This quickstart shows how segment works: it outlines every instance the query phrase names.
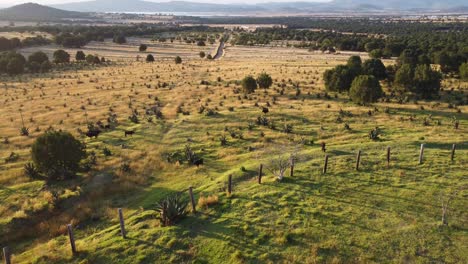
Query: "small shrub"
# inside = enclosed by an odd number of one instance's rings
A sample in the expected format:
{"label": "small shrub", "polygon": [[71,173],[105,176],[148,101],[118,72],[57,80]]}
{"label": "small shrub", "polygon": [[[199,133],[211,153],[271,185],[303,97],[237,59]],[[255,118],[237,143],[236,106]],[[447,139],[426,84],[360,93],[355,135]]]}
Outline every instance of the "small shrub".
{"label": "small shrub", "polygon": [[209,196],[200,196],[197,204],[199,208],[207,209],[208,208],[214,205],[218,204],[219,200],[218,196],[216,195],[211,195]]}

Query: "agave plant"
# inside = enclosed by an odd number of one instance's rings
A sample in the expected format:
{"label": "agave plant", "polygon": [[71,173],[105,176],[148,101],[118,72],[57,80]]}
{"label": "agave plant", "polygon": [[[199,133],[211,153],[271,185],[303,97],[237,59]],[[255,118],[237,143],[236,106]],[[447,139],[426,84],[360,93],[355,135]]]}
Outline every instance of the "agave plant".
{"label": "agave plant", "polygon": [[175,224],[187,214],[188,201],[184,199],[179,195],[174,195],[176,196],[171,196],[164,199],[156,204],[155,209],[159,214],[158,218],[163,226],[170,226]]}
{"label": "agave plant", "polygon": [[23,126],[20,130],[20,135],[23,136],[29,136],[29,128],[27,128]]}
{"label": "agave plant", "polygon": [[40,177],[40,173],[34,164],[30,162],[24,165],[24,174],[30,178],[31,179],[38,179]]}

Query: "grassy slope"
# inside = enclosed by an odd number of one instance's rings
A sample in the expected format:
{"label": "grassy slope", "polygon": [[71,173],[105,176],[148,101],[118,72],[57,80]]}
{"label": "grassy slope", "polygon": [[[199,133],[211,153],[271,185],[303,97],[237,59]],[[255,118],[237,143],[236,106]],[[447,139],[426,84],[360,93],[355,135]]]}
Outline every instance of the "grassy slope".
{"label": "grassy slope", "polygon": [[[354,106],[341,96],[336,99],[316,99],[315,94],[321,91],[321,84],[315,79],[328,65],[329,58],[299,54],[297,59],[286,61],[280,59],[258,63],[258,58],[268,55],[253,51],[257,59],[244,54],[208,64],[192,61],[181,66],[174,66],[170,63],[160,63],[152,66],[140,64],[98,70],[95,74],[103,77],[98,86],[117,86],[111,93],[114,105],[122,123],[115,131],[106,133],[97,140],[86,140],[99,155],[100,169],[116,171],[121,159],[129,160],[134,171],[129,175],[114,174],[111,181],[138,187],[136,192],[113,193],[103,205],[95,200],[97,210],[110,210],[100,223],[83,221],[76,230],[78,256],[72,258],[65,235],[31,245],[19,245],[13,260],[17,263],[178,263],[184,262],[209,263],[243,263],[386,262],[438,262],[459,263],[467,261],[467,235],[466,192],[458,195],[451,208],[448,228],[439,227],[441,210],[437,196],[466,184],[467,143],[466,138],[467,116],[448,109],[446,104],[432,108],[433,103],[408,104],[380,103],[376,105],[380,111],[371,117],[366,114],[370,108]],[[203,194],[217,194],[220,198],[220,205],[190,216],[175,227],[160,228],[151,208],[155,202],[170,193],[186,189],[190,184],[195,187],[197,197]],[[260,162],[264,162],[269,157],[261,150],[299,141],[302,137],[316,141],[301,148],[301,161],[296,168],[295,176],[278,183],[268,171],[262,185],[255,184],[255,172]],[[285,78],[287,85],[283,96],[271,89],[268,95],[258,90],[251,100],[243,99],[241,103],[224,80],[236,80],[249,73],[258,73],[263,69],[272,74],[278,84]],[[134,105],[149,105],[147,94],[156,95],[164,104],[163,110],[167,121],[134,125],[125,120],[128,111],[128,94],[133,94]],[[89,97],[98,104],[89,107],[89,119],[96,121],[103,118],[109,105],[109,92],[95,89],[87,80],[95,78],[83,72],[80,77],[86,84],[80,87],[81,99],[71,96],[67,97],[68,104],[78,108]],[[162,152],[182,149],[189,138],[193,139],[191,145],[205,160],[205,166],[199,168],[167,164],[159,158]],[[294,124],[294,133],[290,135],[263,127],[256,126],[253,131],[247,131],[247,124],[262,113],[254,104],[257,100],[262,105],[272,101],[271,95],[278,95],[278,104],[271,106],[269,115],[280,129],[285,123]],[[115,207],[124,207],[129,240],[120,239]],[[160,77],[158,81],[176,81],[174,89],[146,89],[142,83],[156,83],[154,69]],[[329,174],[320,174],[324,154],[320,150],[320,141],[326,141],[330,160]],[[219,107],[219,115],[211,117],[198,114],[197,109],[201,103]],[[335,123],[340,108],[352,112],[353,116],[343,118],[353,129],[347,132],[341,123]],[[382,141],[371,142],[366,134],[377,125],[383,129]],[[234,194],[227,198],[224,189],[228,174],[234,175]],[[426,143],[426,159],[424,165],[417,165],[419,143]],[[93,192],[98,173],[93,173],[83,178],[89,191]],[[355,154],[359,148],[363,151],[361,171],[353,171]],[[80,113],[73,113],[63,126],[71,128],[79,124]],[[300,82],[302,94],[298,100],[294,99],[295,92],[287,78]],[[391,168],[385,168],[385,148],[392,146],[393,159]],[[27,158],[27,142],[12,137],[14,144],[23,145],[22,162]],[[452,142],[459,145],[454,163],[448,161]],[[50,95],[60,88],[57,79],[46,83]],[[190,116],[177,115],[174,110],[182,101]],[[122,129],[134,128],[137,132],[133,138],[122,138]],[[224,128],[242,132],[244,139],[232,139]],[[104,158],[100,153],[104,145],[114,152],[114,157]],[[452,115],[461,121],[460,130],[454,130],[450,122]],[[228,136],[228,146],[221,148],[218,137],[224,134]],[[431,113],[433,119],[430,126],[422,126],[422,119]],[[22,187],[7,177],[2,181],[17,189]],[[211,80],[214,86],[199,85],[200,80]],[[292,56],[284,51],[276,53],[279,58]],[[14,199],[2,188],[2,197]],[[223,81],[218,86],[216,79],[219,75]],[[410,115],[415,115],[415,122],[408,121]],[[135,82],[137,89],[130,88],[130,82]],[[435,120],[442,120],[442,126],[435,125]],[[228,106],[235,106],[234,112],[228,111]],[[261,130],[265,133],[264,139],[259,136]],[[387,106],[391,114],[383,113]],[[257,149],[249,153],[248,146]],[[125,150],[119,146],[123,143],[127,145]],[[12,169],[22,166],[13,163]]]}

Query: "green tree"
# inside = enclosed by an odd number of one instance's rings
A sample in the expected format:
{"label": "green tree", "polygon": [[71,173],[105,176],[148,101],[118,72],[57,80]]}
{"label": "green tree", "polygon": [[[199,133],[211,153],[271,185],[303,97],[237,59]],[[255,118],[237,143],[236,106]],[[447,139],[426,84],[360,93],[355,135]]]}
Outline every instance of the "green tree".
{"label": "green tree", "polygon": [[353,78],[362,73],[362,61],[360,57],[361,56],[352,56],[348,59],[347,64],[347,65],[350,71],[354,76]]}
{"label": "green tree", "polygon": [[206,56],[205,52],[201,51],[200,52],[199,54],[200,58],[204,58]]}
{"label": "green tree", "polygon": [[69,63],[70,61],[70,54],[63,50],[58,50],[53,53],[54,63]]}
{"label": "green tree", "polygon": [[182,62],[182,58],[180,56],[176,56],[175,61],[176,64],[181,64]]}
{"label": "green tree", "polygon": [[432,70],[430,66],[422,64],[416,67],[414,73],[413,86],[412,92],[416,93],[424,98],[431,98],[435,95],[437,95],[440,89],[441,85],[442,76],[439,72]]}
{"label": "green tree", "polygon": [[45,61],[41,64],[40,68],[40,72],[44,73],[48,72],[52,69],[52,65],[49,61]]}
{"label": "green tree", "polygon": [[367,75],[372,75],[376,77],[377,79],[382,80],[388,77],[387,76],[386,68],[380,59],[369,59],[364,62],[363,67],[363,73]]}
{"label": "green tree", "polygon": [[86,62],[90,64],[94,63],[95,58],[96,57],[90,54],[89,53],[86,57]]}
{"label": "green tree", "polygon": [[372,58],[379,59],[385,57],[383,50],[379,49],[375,49],[369,52],[369,56]]}
{"label": "green tree", "polygon": [[114,36],[113,41],[115,43],[119,44],[123,44],[127,42],[126,37],[122,34],[118,34]]}
{"label": "green tree", "polygon": [[32,146],[31,152],[33,161],[38,170],[45,174],[51,180],[57,180],[71,178],[79,169],[81,160],[83,160],[86,156],[85,145],[75,138],[68,132],[56,131],[48,131],[36,139]]}
{"label": "green tree", "polygon": [[412,89],[413,84],[414,72],[412,65],[408,64],[404,64],[396,71],[395,78],[394,82],[397,87],[399,87],[401,92],[407,91]]}
{"label": "green tree", "polygon": [[49,59],[47,55],[43,52],[39,51],[37,52],[35,52],[28,57],[28,62],[30,63],[35,62],[39,65],[43,63],[44,61],[48,61]]}
{"label": "green tree", "polygon": [[257,78],[257,83],[259,87],[259,88],[268,89],[273,83],[273,81],[270,75],[266,73],[261,73]]}
{"label": "green tree", "polygon": [[463,80],[468,80],[468,62],[463,63],[459,68],[459,70],[460,78]]}
{"label": "green tree", "polygon": [[75,57],[76,61],[82,61],[86,60],[86,56],[84,52],[82,51],[77,51],[77,52]]}
{"label": "green tree", "polygon": [[351,86],[350,92],[349,94],[352,101],[356,103],[365,105],[371,103],[375,102],[382,97],[383,93],[381,86],[377,78],[371,75],[360,75],[355,78]]}
{"label": "green tree", "polygon": [[154,62],[155,60],[154,56],[152,54],[148,54],[146,58],[146,62]]}
{"label": "green tree", "polygon": [[42,65],[37,62],[34,61],[28,64],[28,68],[30,72],[35,73],[39,72],[41,67],[41,66]]}
{"label": "green tree", "polygon": [[397,61],[399,66],[400,65],[408,64],[411,65],[416,65],[418,61],[418,57],[415,51],[414,51],[410,49],[405,49],[400,55]]}
{"label": "green tree", "polygon": [[15,75],[20,74],[24,72],[25,64],[22,60],[16,57],[15,57],[10,60],[9,60],[7,65],[6,67],[6,71],[8,74]]}
{"label": "green tree", "polygon": [[247,94],[249,93],[253,93],[256,89],[257,87],[257,83],[255,79],[251,76],[249,75],[244,78],[241,83],[242,85],[243,92]]}
{"label": "green tree", "polygon": [[332,91],[343,92],[349,91],[352,82],[355,76],[351,71],[348,66],[340,65],[332,69],[328,70],[324,72],[324,77],[325,86],[328,91]]}
{"label": "green tree", "polygon": [[140,52],[145,52],[147,50],[148,46],[144,44],[140,44],[139,49]]}

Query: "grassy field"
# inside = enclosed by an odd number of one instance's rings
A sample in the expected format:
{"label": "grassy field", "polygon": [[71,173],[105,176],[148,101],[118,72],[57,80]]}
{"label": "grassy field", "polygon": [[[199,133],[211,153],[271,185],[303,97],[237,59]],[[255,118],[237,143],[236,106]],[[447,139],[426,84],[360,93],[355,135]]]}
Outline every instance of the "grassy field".
{"label": "grassy field", "polygon": [[[287,48],[227,47],[225,56],[219,60],[209,61],[198,58],[198,51],[210,51],[215,48],[175,43],[150,46],[148,52],[155,55],[156,63],[134,62],[137,53],[134,45],[119,46],[107,42],[88,46],[84,53],[97,53],[114,61],[104,66],[78,66],[53,72],[47,75],[2,76],[0,84],[2,97],[0,130],[2,138],[0,156],[7,158],[13,152],[20,155],[16,160],[0,163],[0,246],[10,246],[15,263],[468,263],[467,164],[468,154],[466,106],[453,106],[455,101],[466,100],[467,83],[445,82],[441,101],[412,101],[402,104],[392,101],[365,107],[353,105],[344,94],[325,94],[321,77],[324,70],[346,61],[350,54],[328,55]],[[91,172],[79,175],[76,179],[55,185],[47,185],[42,181],[32,181],[23,175],[22,168],[30,159],[30,144],[50,126],[69,131],[87,143],[88,152],[95,151],[99,162]],[[156,202],[170,194],[184,191],[193,185],[196,199],[215,194],[219,199],[217,204],[201,208],[173,227],[161,227],[153,209]],[[288,175],[279,183],[267,167],[279,152],[288,153],[291,148],[296,148],[298,157],[293,178]],[[250,73],[255,76],[263,71],[271,74],[274,80],[273,88],[246,96],[237,92],[240,86],[237,81]],[[116,113],[120,125],[95,139],[81,137],[76,129],[86,130],[87,122],[105,122],[110,113]],[[187,144],[205,161],[201,168],[167,161],[166,154],[182,151]],[[461,188],[450,204],[447,226],[441,226],[441,202]],[[71,254],[65,225],[73,224],[78,250],[76,257]],[[257,117],[263,116],[261,107],[269,104],[270,112],[266,115],[277,129],[254,124]],[[127,240],[120,237],[117,208],[123,208],[128,234]],[[161,107],[164,118],[148,120],[144,110],[156,105]],[[320,142],[326,142],[329,161],[327,174],[321,173],[325,154],[320,149]],[[20,113],[32,133],[28,138],[18,135],[22,124]],[[379,141],[369,140],[368,133],[376,126],[383,132]],[[263,183],[259,186],[256,177],[260,163],[265,164]],[[426,146],[423,165],[418,165],[419,147],[423,142]],[[140,113],[138,125],[128,120],[133,108]],[[233,193],[228,196],[226,189],[228,175],[233,175]],[[357,150],[362,150],[360,171],[354,169]],[[452,144],[458,144],[454,161],[449,160]],[[389,145],[392,151],[390,167],[386,163],[386,150]],[[201,106],[216,113],[210,116],[199,112]],[[122,172],[119,168],[123,163],[130,164],[130,172]],[[124,138],[124,130],[135,130],[135,136]],[[173,59],[179,54],[185,62],[176,66]],[[292,125],[292,133],[282,132],[285,125]],[[228,145],[222,146],[219,139],[226,135]],[[454,117],[460,122],[459,129],[454,129]],[[105,147],[113,153],[110,157],[103,154]]]}

